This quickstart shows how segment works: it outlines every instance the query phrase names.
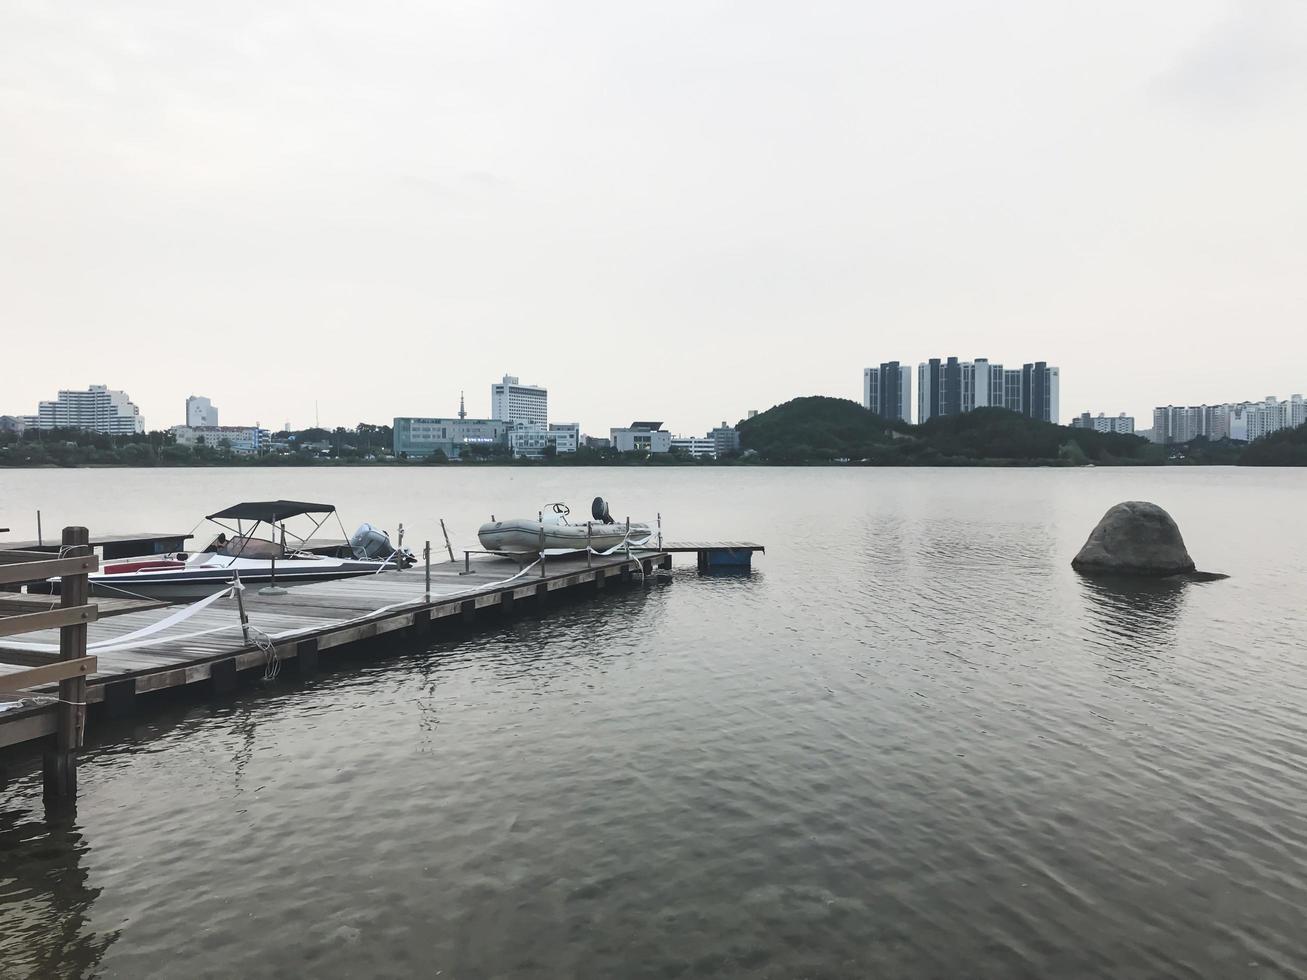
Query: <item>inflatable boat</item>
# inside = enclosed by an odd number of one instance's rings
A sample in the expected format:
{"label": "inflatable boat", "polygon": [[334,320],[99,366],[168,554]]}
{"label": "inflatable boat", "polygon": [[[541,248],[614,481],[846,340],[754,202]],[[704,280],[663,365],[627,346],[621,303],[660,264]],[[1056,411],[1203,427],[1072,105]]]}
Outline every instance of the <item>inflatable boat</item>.
{"label": "inflatable boat", "polygon": [[569,523],[570,509],[563,503],[552,504],[535,519],[520,518],[484,523],[478,530],[478,539],[486,551],[523,552],[536,553],[542,551],[567,550],[605,552],[626,544],[637,546],[646,543],[652,534],[649,526],[643,523],[627,525],[613,520],[603,499],[596,498],[592,507],[594,519],[583,524]]}

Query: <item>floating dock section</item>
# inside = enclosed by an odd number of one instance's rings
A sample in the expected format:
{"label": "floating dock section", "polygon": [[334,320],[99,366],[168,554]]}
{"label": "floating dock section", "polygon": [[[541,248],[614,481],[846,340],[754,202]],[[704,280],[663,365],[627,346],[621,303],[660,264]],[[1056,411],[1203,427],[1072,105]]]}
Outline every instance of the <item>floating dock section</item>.
{"label": "floating dock section", "polygon": [[[94,619],[87,625],[89,653],[94,654],[94,671],[86,676],[85,704],[103,703],[111,717],[130,713],[139,697],[159,690],[208,683],[217,694],[233,690],[242,672],[265,674],[287,663],[311,673],[322,654],[392,632],[424,628],[441,620],[472,623],[480,613],[492,610],[508,612],[521,607],[543,610],[552,596],[585,591],[601,595],[610,588],[670,567],[672,558],[666,551],[633,551],[629,554],[550,556],[543,560],[488,557],[430,564],[429,580],[425,566],[291,588],[280,595],[263,595],[253,588],[218,600],[171,627],[114,650],[113,641],[135,636],[188,607],[145,608]],[[53,652],[24,652],[23,646],[59,647],[59,629],[45,629],[0,640],[0,692],[14,689],[5,679],[59,659]],[[0,747],[53,735],[58,731],[57,703],[0,710]],[[33,699],[58,694],[51,686],[23,687]],[[40,596],[52,604],[58,610],[60,597]]]}

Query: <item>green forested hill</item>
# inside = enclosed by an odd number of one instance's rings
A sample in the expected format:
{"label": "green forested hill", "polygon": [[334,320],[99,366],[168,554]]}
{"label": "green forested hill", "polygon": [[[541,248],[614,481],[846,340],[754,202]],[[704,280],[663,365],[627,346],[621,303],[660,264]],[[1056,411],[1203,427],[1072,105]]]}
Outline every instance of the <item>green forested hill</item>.
{"label": "green forested hill", "polygon": [[1307,466],[1307,425],[1292,429],[1283,429],[1252,442],[1238,460],[1241,465],[1286,466]]}
{"label": "green forested hill", "polygon": [[987,408],[959,415],[934,418],[919,426],[885,420],[850,400],[816,396],[794,399],[739,424],[742,449],[755,451],[764,461],[802,463],[845,459],[883,465],[995,463],[1102,463],[1164,461],[1165,457],[1141,437],[1099,433],[1040,422],[1003,409]]}

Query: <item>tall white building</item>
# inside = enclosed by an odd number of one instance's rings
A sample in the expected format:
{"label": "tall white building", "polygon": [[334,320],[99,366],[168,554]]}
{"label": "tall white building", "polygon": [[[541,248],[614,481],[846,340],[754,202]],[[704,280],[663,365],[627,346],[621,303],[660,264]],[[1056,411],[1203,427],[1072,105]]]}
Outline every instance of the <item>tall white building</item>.
{"label": "tall white building", "polygon": [[505,375],[502,381],[491,385],[491,415],[492,419],[513,423],[524,423],[547,426],[547,388],[520,384],[518,377]]}
{"label": "tall white building", "polygon": [[215,427],[219,426],[218,415],[218,410],[207,397],[191,395],[186,400],[185,426],[194,428],[203,427]]}
{"label": "tall white building", "polygon": [[878,367],[864,368],[863,389],[863,407],[886,419],[912,422],[912,393],[911,366],[895,361],[881,363]]}
{"label": "tall white building", "polygon": [[23,418],[27,427],[48,430],[60,428],[72,428],[110,435],[126,435],[144,433],[144,421],[137,406],[121,391],[108,389],[105,385],[92,385],[86,390],[60,390],[56,400],[39,402],[38,415]]}

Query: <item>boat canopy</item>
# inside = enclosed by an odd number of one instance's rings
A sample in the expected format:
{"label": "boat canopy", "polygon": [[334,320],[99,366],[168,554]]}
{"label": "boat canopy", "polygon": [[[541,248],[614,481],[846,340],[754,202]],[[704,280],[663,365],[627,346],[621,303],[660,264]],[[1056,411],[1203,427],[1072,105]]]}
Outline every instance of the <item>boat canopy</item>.
{"label": "boat canopy", "polygon": [[224,519],[258,521],[268,523],[274,523],[296,516],[311,514],[329,514],[335,511],[334,505],[283,500],[270,501],[244,502],[207,516],[207,520]]}

